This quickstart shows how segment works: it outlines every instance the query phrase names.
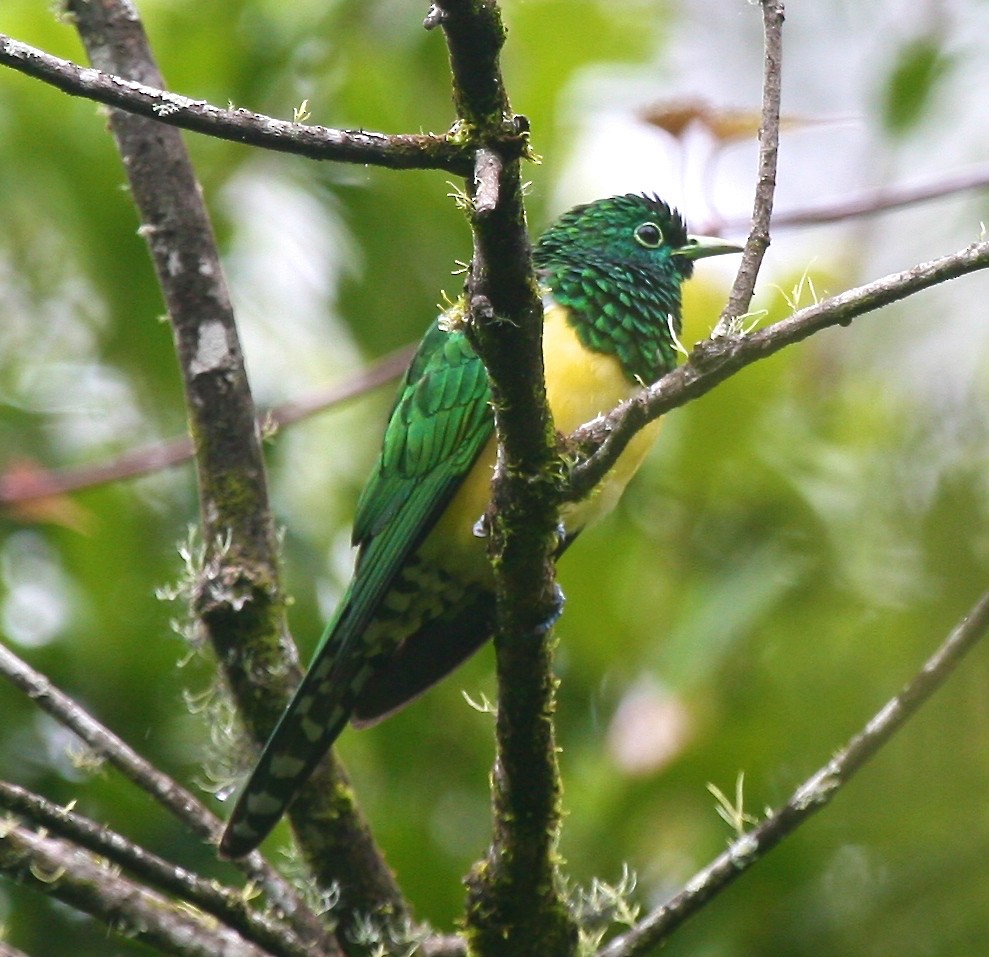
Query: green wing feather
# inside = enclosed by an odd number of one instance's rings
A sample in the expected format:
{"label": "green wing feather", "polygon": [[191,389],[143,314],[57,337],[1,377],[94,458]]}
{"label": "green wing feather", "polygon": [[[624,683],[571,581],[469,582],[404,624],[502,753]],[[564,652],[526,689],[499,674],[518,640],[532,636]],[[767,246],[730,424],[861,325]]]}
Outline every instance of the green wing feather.
{"label": "green wing feather", "polygon": [[354,518],[353,543],[364,549],[375,538],[387,531],[388,524],[396,513],[411,506],[417,514],[436,507],[422,487],[438,473],[458,480],[467,472],[493,430],[489,404],[490,394],[485,369],[462,331],[444,331],[436,321],[426,333],[410,365],[390,415],[378,462],[360,497]]}
{"label": "green wing feather", "polygon": [[235,806],[220,847],[227,857],[239,857],[258,844],[277,822],[303,782],[344,727],[376,663],[387,657],[394,648],[369,646],[365,634],[407,559],[417,549],[463,480],[493,431],[489,389],[485,369],[461,330],[447,331],[436,321],[427,331],[410,365],[390,415],[379,460],[358,502],[353,538],[359,549],[354,578],[337,612],[324,633],[309,670],[271,736],[254,771]]}

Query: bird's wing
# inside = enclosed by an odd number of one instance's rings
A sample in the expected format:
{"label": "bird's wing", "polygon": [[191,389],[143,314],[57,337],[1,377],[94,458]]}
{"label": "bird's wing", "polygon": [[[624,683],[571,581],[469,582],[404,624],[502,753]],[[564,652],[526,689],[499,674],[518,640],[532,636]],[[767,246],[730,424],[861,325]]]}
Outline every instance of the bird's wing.
{"label": "bird's wing", "polygon": [[365,642],[365,633],[406,560],[423,541],[494,430],[486,371],[461,330],[446,331],[434,322],[423,339],[408,370],[391,413],[379,460],[360,498],[354,523],[354,541],[360,548],[352,583],[322,638],[309,669],[270,738],[230,817],[220,848],[227,857],[240,857],[258,844],[274,826],[298,790],[344,726],[360,692],[379,660],[393,649]]}
{"label": "bird's wing", "polygon": [[335,619],[329,624],[314,657],[314,664],[327,651],[340,668],[350,656],[363,660],[378,650],[361,647],[362,636],[407,558],[418,548],[461,483],[494,430],[488,382],[484,366],[461,331],[446,332],[435,322],[420,344],[390,414],[379,459],[359,499],[354,520],[353,541],[359,548],[354,577]]}
{"label": "bird's wing", "polygon": [[453,477],[454,483],[468,471],[493,429],[493,420],[489,408],[490,394],[485,369],[462,331],[444,331],[437,321],[430,327],[413,358],[391,412],[377,464],[360,497],[355,514],[353,543],[366,550],[371,541],[387,534],[390,523],[401,510],[411,508],[426,531],[432,523],[428,519],[432,510],[446,503],[433,501],[435,494],[425,494],[430,481]]}

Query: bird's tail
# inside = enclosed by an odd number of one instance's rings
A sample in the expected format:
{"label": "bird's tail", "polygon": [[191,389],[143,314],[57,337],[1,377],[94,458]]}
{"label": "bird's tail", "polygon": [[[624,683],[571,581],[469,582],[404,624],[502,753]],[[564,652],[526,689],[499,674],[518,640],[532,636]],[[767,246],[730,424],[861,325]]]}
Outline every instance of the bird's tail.
{"label": "bird's tail", "polygon": [[[268,741],[256,766],[235,805],[221,839],[219,849],[221,856],[231,859],[242,857],[257,847],[272,830],[304,783],[346,725],[356,699],[374,668],[368,660],[341,661],[324,648],[303,680]],[[352,673],[342,675],[341,668]]]}

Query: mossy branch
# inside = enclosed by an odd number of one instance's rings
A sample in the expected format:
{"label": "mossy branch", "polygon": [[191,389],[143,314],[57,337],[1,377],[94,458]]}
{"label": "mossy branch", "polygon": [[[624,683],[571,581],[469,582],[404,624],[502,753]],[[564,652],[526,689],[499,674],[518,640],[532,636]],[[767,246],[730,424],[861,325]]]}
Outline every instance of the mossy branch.
{"label": "mossy branch", "polygon": [[[184,384],[189,422],[196,458],[205,558],[194,590],[193,609],[217,655],[234,698],[255,741],[264,741],[298,679],[297,654],[286,627],[275,536],[256,417],[228,291],[202,194],[178,129],[115,109],[109,118],[169,312]],[[355,804],[345,774],[330,758],[311,781],[291,817],[316,880],[325,888],[340,887],[341,899],[335,915],[345,929],[361,915],[380,912],[399,918],[405,913],[405,903]],[[133,4],[112,0],[96,4],[70,0],[69,8],[95,67],[161,88],[163,83]]]}
{"label": "mossy branch", "polygon": [[[116,929],[120,932],[162,953],[185,957],[216,957],[221,954],[242,957],[266,957],[263,950],[243,940],[236,932],[217,924],[212,917],[180,905],[118,873],[101,858],[82,851],[75,845],[17,825],[6,825],[0,831],[0,872],[8,874],[20,884],[51,897]],[[6,951],[6,946],[0,943],[0,952]]]}
{"label": "mossy branch", "polygon": [[443,0],[433,4],[426,26],[442,25],[449,46],[455,105],[461,125],[476,147],[475,166],[466,190],[472,201],[474,249],[467,290],[472,338],[489,372],[500,451],[493,484],[489,531],[499,602],[498,633],[495,639],[499,694],[496,761],[493,776],[493,838],[487,855],[470,876],[467,927],[471,949],[481,956],[538,954],[542,957],[570,957],[578,936],[561,894],[556,851],[560,825],[560,783],[553,724],[555,681],[552,674],[552,623],[559,610],[553,562],[560,497],[559,455],[544,386],[541,343],[542,307],[533,272],[525,220],[519,159],[508,146],[528,128],[524,119],[513,115],[500,71],[499,54],[505,35],[498,6],[493,0]]}
{"label": "mossy branch", "polygon": [[[92,69],[52,55],[0,33],[0,63],[62,90],[163,124],[261,148],[322,160],[356,163],[395,169],[441,169],[457,175],[469,175],[473,165],[473,149],[454,134],[391,134],[362,130],[345,130],[292,122],[238,108],[221,108],[202,101],[167,91],[159,81],[128,79],[120,68]],[[515,138],[516,152],[524,149],[524,140]]]}
{"label": "mossy branch", "polygon": [[119,833],[82,815],[73,809],[60,807],[18,786],[0,780],[0,808],[17,815],[35,830],[71,843],[75,847],[84,849],[127,873],[129,880],[138,881],[145,887],[195,908],[262,946],[274,957],[313,957],[314,945],[319,953],[340,957],[341,952],[321,928],[300,938],[293,929],[272,916],[247,907],[242,892],[205,879],[139,847]]}

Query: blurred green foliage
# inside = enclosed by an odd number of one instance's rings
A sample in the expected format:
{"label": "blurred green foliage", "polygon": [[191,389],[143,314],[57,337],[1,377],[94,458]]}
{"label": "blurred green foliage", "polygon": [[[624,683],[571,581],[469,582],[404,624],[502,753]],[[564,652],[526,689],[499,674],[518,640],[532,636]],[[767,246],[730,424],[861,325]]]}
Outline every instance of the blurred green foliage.
{"label": "blurred green foliage", "polygon": [[[755,816],[783,799],[896,691],[983,589],[989,568],[988,356],[981,320],[986,280],[975,278],[827,334],[754,367],[669,418],[654,456],[611,520],[587,533],[560,569],[568,603],[559,628],[560,734],[568,813],[563,849],[576,883],[617,879],[628,862],[646,906],[675,890],[732,837],[705,784],[730,794],[744,769],[746,810]],[[69,468],[180,432],[184,418],[170,335],[101,109],[6,70],[0,73],[0,301],[0,470]],[[671,955],[982,955],[989,911],[984,892],[989,841],[989,656],[984,648],[828,809],[678,934],[665,949]],[[470,244],[444,175],[321,165],[188,135],[227,259],[256,394],[264,403],[285,400],[358,371],[370,358],[418,337]],[[210,724],[193,705],[211,686],[212,667],[170,629],[183,610],[155,597],[182,574],[178,550],[196,516],[192,469],[185,467],[0,515],[0,626],[4,640],[162,768],[195,788],[209,780]],[[443,38],[419,29],[424,9],[401,3],[147,0],[140,4],[162,69],[175,91],[287,117],[307,99],[314,123],[395,131],[442,130],[452,121]],[[491,718],[463,701],[495,696],[489,650],[420,702],[373,731],[345,735],[339,746],[382,844],[421,917],[450,928],[462,907],[461,878],[487,845]],[[530,116],[542,165],[532,169],[531,221],[539,227],[561,207],[553,187],[574,156],[580,84],[609,70],[663,92],[680,4],[506,1],[505,72],[515,107]],[[348,573],[348,523],[390,389],[287,429],[268,444],[296,636],[309,652]],[[233,874],[112,771],[92,773],[66,756],[67,737],[8,686],[0,684],[0,775],[79,809],[184,864],[231,880]],[[953,120],[935,112],[964,76],[946,38],[902,42],[891,32],[870,81],[879,93],[867,116],[874,154],[884,156]],[[987,204],[979,198],[954,219],[939,212],[909,228],[819,231],[811,276],[818,290],[839,291],[893,260],[900,267],[969,242]],[[9,883],[0,883],[0,937],[36,956],[146,952]],[[76,61],[83,56],[72,29],[36,4],[12,0],[0,12],[1,30]],[[688,293],[688,342],[709,333],[726,290],[703,266]],[[762,287],[763,323],[784,317],[803,268],[780,261]],[[939,241],[917,253],[918,235]]]}
{"label": "blurred green foliage", "polygon": [[903,43],[895,52],[895,59],[884,89],[881,107],[881,117],[886,128],[892,136],[901,136],[910,133],[929,113],[932,100],[955,64],[951,55],[945,51],[942,38],[935,32],[926,32]]}

